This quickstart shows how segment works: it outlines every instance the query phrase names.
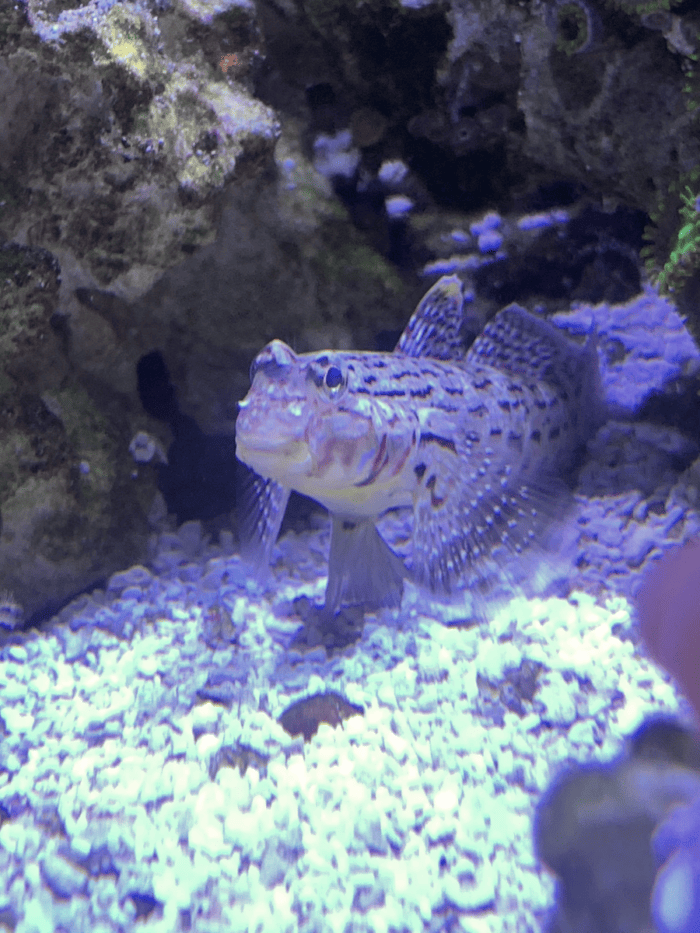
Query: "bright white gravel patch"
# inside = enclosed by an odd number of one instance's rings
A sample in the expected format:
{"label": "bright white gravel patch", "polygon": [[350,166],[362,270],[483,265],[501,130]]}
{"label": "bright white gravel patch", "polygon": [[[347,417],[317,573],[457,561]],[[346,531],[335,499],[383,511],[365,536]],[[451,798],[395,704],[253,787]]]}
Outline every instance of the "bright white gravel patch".
{"label": "bright white gravel patch", "polygon": [[[137,922],[134,893],[158,902],[138,926],[148,930],[309,931],[538,930],[553,893],[552,883],[535,862],[531,838],[532,808],[564,760],[606,758],[619,750],[622,737],[653,709],[676,710],[675,693],[626,638],[630,618],[625,600],[612,598],[604,608],[582,593],[569,600],[513,600],[492,622],[464,630],[446,627],[414,606],[405,614],[370,617],[358,646],[329,661],[318,650],[304,660],[284,647],[294,626],[275,615],[267,597],[251,598],[235,583],[219,600],[236,620],[237,645],[213,650],[199,638],[211,611],[193,591],[172,599],[173,581],[153,579],[148,612],[165,605],[141,626],[119,639],[89,624],[71,633],[66,621],[0,653],[0,694],[4,729],[0,801],[11,816],[0,829],[0,907],[17,917],[17,932],[127,930]],[[293,699],[328,689],[366,707],[336,730],[323,724],[309,744],[289,737],[275,720]],[[543,665],[533,702],[524,702],[521,714],[481,702],[484,681],[495,688],[526,659]],[[231,709],[195,697],[212,671],[238,667],[246,671]],[[242,743],[268,758],[266,775],[223,766],[211,781],[208,766],[218,750]],[[119,598],[110,603],[90,599],[82,614],[134,614]],[[288,538],[303,559],[313,562],[317,535]],[[277,567],[276,591],[309,591]],[[241,576],[238,559],[215,556],[216,571]]]}

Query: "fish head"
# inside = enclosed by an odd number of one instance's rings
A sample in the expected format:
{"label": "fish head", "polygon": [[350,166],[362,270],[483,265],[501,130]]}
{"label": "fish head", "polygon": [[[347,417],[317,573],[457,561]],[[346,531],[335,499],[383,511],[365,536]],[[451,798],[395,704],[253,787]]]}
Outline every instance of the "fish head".
{"label": "fish head", "polygon": [[260,352],[251,365],[251,387],[247,395],[239,404],[239,412],[236,423],[236,454],[238,458],[264,477],[281,481],[281,477],[291,473],[303,472],[308,466],[309,459],[306,439],[308,428],[309,414],[303,366],[298,355],[286,344],[279,340],[273,340]]}
{"label": "fish head", "polygon": [[[337,351],[297,354],[282,341],[274,340],[263,349],[251,365],[251,389],[241,403],[236,426],[236,456],[262,476],[316,499],[333,511],[362,515],[376,513],[393,505],[394,481],[416,440],[415,416],[374,397],[364,386],[362,357],[374,354],[354,354]],[[388,484],[390,503],[385,505]]]}

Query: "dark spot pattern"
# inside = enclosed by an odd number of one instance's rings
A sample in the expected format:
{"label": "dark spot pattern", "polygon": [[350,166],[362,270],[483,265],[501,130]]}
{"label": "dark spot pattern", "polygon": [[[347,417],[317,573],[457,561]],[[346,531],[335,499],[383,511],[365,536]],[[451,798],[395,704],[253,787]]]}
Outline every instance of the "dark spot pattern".
{"label": "dark spot pattern", "polygon": [[427,432],[421,435],[420,444],[422,446],[429,443],[433,443],[456,454],[456,447],[453,439]]}

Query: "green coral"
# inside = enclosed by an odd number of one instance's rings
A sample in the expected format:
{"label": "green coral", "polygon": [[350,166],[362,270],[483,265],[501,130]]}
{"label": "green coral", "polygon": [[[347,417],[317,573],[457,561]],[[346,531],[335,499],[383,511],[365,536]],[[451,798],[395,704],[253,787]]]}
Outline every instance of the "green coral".
{"label": "green coral", "polygon": [[[686,82],[683,89],[687,96],[686,101],[686,105],[689,112],[696,112],[700,106],[700,73],[698,70],[698,54],[694,53],[688,57],[685,63],[685,72]],[[700,39],[700,32],[697,38]]]}
{"label": "green coral", "polygon": [[[700,266],[700,167],[697,167],[681,178],[678,184],[671,187],[669,197],[679,202],[677,214],[679,227],[674,244],[666,261],[656,279],[657,286],[662,293],[669,294],[676,292]],[[654,247],[646,247],[643,253],[650,271],[654,271]],[[658,213],[652,216],[652,221],[659,225],[664,205],[662,204]],[[646,236],[650,239],[651,235],[647,230]]]}
{"label": "green coral", "polygon": [[[659,199],[656,209],[649,214],[651,222],[645,230],[644,237],[647,242],[641,253],[649,273],[662,294],[676,294],[700,268],[700,166],[695,166],[670,184],[667,194]],[[696,115],[700,106],[700,74],[697,69],[698,53],[685,57],[684,66],[686,81],[683,89],[687,96],[686,105],[689,112]],[[693,120],[693,131],[698,131],[697,116]]]}

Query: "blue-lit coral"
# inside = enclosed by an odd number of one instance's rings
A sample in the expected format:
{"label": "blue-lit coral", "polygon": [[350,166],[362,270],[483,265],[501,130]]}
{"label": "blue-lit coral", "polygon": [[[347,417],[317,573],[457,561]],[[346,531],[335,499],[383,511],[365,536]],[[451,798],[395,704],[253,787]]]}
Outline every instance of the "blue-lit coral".
{"label": "blue-lit coral", "polygon": [[675,677],[682,689],[697,711],[700,711],[700,681],[698,677],[698,662],[700,655],[700,541],[694,541],[681,548],[673,548],[653,566],[637,596],[637,605],[642,635],[652,657]]}
{"label": "blue-lit coral", "polygon": [[[695,707],[696,712],[700,712],[700,683],[698,679],[698,663],[700,652],[700,541],[694,541],[667,554],[652,568],[637,598],[641,629],[646,644],[652,656],[674,676]],[[696,933],[700,928],[700,793],[695,792],[689,802],[673,807],[657,828],[652,839],[652,847],[659,869],[652,892],[651,911],[658,933]],[[692,772],[687,776],[697,782],[696,776]]]}
{"label": "blue-lit coral", "polygon": [[651,905],[652,915],[658,933],[696,933],[700,928],[700,796],[687,804],[677,806],[657,828],[652,841],[653,852],[661,867],[657,875],[652,894]]}

